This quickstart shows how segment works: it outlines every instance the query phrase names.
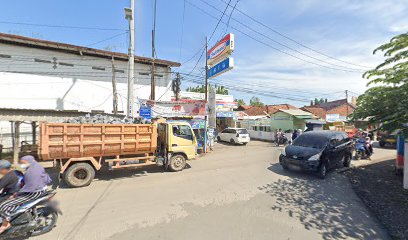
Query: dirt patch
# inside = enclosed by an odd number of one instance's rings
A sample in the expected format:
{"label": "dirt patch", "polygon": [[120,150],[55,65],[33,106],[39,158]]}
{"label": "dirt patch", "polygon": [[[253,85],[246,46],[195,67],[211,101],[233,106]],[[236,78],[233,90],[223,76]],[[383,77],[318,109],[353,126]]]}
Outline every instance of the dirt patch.
{"label": "dirt patch", "polygon": [[346,173],[350,179],[352,186],[356,193],[373,213],[376,215],[379,220],[385,227],[393,239],[408,239],[408,190],[403,190],[403,180],[401,176],[397,176],[394,171],[394,160],[384,160],[365,166],[354,168]]}

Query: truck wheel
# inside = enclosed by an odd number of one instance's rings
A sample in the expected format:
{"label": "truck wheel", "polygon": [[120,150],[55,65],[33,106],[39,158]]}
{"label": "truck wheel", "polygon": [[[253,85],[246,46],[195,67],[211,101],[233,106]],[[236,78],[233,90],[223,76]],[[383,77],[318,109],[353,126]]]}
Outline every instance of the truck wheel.
{"label": "truck wheel", "polygon": [[64,173],[63,178],[66,183],[71,187],[81,187],[88,186],[94,178],[95,176],[95,171],[94,169],[90,164],[86,163],[78,163],[71,165]]}
{"label": "truck wheel", "polygon": [[180,171],[184,169],[186,165],[186,159],[183,155],[179,154],[178,154],[171,156],[169,167],[170,171],[175,172]]}

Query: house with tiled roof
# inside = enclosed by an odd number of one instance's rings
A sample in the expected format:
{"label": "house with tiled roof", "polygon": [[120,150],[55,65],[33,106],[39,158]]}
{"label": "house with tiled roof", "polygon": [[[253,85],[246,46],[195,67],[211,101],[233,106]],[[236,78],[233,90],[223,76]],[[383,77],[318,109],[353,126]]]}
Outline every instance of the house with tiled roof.
{"label": "house with tiled roof", "polygon": [[243,111],[245,116],[238,122],[238,126],[246,128],[250,133],[253,138],[258,135],[261,137],[270,136],[274,135],[272,133],[277,129],[281,129],[284,131],[296,129],[305,129],[307,119],[308,120],[316,117],[312,114],[302,110],[292,105],[288,104],[277,104],[279,105],[254,106],[248,109]]}
{"label": "house with tiled roof", "polygon": [[344,120],[353,113],[356,108],[355,104],[351,102],[350,102],[346,99],[341,99],[339,100],[317,104],[309,106],[302,107],[301,109],[305,111],[309,112],[313,114],[322,120],[328,120],[327,117],[334,117],[339,119],[340,120]]}

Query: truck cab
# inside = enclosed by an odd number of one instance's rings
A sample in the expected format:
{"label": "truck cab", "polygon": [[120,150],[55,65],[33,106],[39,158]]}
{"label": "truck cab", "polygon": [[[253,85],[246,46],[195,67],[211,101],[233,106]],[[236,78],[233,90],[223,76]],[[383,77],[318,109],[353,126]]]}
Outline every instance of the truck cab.
{"label": "truck cab", "polygon": [[158,123],[158,155],[163,157],[165,159],[165,163],[171,171],[179,171],[184,168],[186,164],[186,160],[195,158],[197,151],[197,141],[194,133],[189,123],[185,122],[173,122],[169,123]]}

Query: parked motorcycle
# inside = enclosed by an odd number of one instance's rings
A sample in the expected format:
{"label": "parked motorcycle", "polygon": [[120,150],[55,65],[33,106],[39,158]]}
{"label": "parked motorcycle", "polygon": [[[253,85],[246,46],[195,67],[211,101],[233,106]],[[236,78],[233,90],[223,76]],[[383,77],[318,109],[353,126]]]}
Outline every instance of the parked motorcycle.
{"label": "parked motorcycle", "polygon": [[33,201],[27,203],[18,208],[16,212],[12,217],[11,224],[11,228],[7,230],[2,234],[0,236],[0,240],[11,239],[16,239],[24,237],[37,236],[44,234],[52,230],[56,224],[59,214],[62,214],[57,205],[52,199],[56,193],[53,191],[49,191],[42,197]]}
{"label": "parked motorcycle", "polygon": [[280,135],[282,136],[278,136],[276,141],[275,142],[276,146],[284,145],[284,146],[288,144],[288,137],[287,139],[286,135]]}

